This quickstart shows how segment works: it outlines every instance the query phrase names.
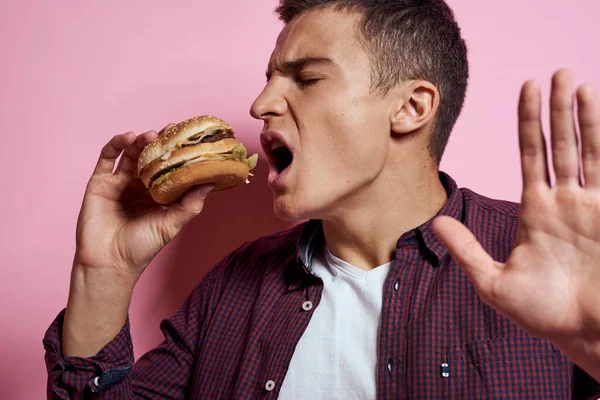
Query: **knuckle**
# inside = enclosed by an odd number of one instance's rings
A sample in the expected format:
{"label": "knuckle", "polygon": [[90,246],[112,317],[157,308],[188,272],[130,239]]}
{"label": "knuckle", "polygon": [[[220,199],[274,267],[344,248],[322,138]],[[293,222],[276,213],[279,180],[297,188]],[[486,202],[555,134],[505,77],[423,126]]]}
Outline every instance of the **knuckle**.
{"label": "knuckle", "polygon": [[580,129],[584,131],[593,131],[600,130],[600,119],[598,120],[593,120],[585,119],[585,118],[580,121]]}
{"label": "knuckle", "polygon": [[600,156],[599,149],[593,148],[585,148],[585,146],[582,152],[582,161],[585,163],[598,163],[600,160]]}
{"label": "knuckle", "polygon": [[160,242],[160,248],[166,246],[173,238],[177,234],[177,230],[171,223],[166,223],[157,229],[156,235]]}
{"label": "knuckle", "polygon": [[[565,137],[564,138],[562,134],[560,138],[555,138],[552,145],[553,151],[558,152],[564,152],[571,151],[575,143],[575,138]],[[564,135],[564,136],[568,136],[569,135]]]}
{"label": "knuckle", "polygon": [[523,143],[521,146],[521,152],[523,156],[528,157],[536,157],[543,154],[543,150],[540,146],[536,144],[531,142],[526,142],[528,143]]}
{"label": "knuckle", "polygon": [[461,250],[462,255],[465,260],[470,263],[477,264],[481,262],[479,255],[480,247],[479,243],[474,240],[468,240],[463,246]]}
{"label": "knuckle", "polygon": [[170,242],[181,230],[187,222],[197,215],[199,211],[197,212],[190,208],[184,207],[180,204],[176,204],[172,206],[170,218],[158,229],[158,234],[163,246]]}
{"label": "knuckle", "polygon": [[561,96],[554,96],[553,98],[552,96],[550,103],[552,112],[560,114],[564,113],[568,113],[572,112],[572,104],[569,100],[564,98]]}
{"label": "knuckle", "polygon": [[187,207],[180,204],[179,204],[175,207],[179,208],[181,213],[186,217],[186,221],[194,217],[200,213],[203,207],[203,203],[201,201],[200,203],[188,206]]}

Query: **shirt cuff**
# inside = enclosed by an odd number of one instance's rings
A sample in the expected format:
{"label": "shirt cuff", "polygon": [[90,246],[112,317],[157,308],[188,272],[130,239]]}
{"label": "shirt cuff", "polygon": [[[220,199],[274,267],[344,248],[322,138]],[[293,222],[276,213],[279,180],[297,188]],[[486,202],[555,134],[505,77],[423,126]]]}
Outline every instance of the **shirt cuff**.
{"label": "shirt cuff", "polygon": [[61,344],[62,332],[65,310],[64,308],[56,318],[48,329],[43,340],[45,351],[45,360],[48,373],[48,396],[53,392],[61,398],[67,399],[74,395],[83,394],[88,390],[92,392],[99,392],[117,383],[127,376],[134,363],[133,348],[130,334],[129,317],[118,335],[101,349],[95,356],[87,358],[75,357],[63,358]]}

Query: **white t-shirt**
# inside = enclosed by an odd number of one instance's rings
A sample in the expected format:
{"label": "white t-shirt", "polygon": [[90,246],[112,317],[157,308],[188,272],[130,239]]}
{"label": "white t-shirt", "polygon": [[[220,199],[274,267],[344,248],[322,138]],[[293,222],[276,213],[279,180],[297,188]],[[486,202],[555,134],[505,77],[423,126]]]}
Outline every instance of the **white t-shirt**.
{"label": "white t-shirt", "polygon": [[327,249],[314,255],[312,267],[316,274],[322,278],[324,287],[321,300],[296,348],[278,398],[286,400],[329,399],[376,399],[377,375],[378,341],[384,282],[388,274],[391,263],[384,264],[370,271],[364,271],[347,263],[336,257]]}

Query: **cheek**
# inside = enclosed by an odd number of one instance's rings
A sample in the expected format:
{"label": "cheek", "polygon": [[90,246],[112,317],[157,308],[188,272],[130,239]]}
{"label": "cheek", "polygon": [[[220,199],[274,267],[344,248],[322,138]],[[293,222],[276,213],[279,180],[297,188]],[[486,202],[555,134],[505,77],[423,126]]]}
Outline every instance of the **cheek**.
{"label": "cheek", "polygon": [[332,90],[321,94],[315,101],[302,105],[303,115],[298,115],[301,145],[306,163],[303,167],[311,171],[311,180],[330,181],[332,176],[341,182],[348,183],[372,178],[381,168],[386,152],[388,141],[389,127],[384,126],[385,118],[381,104],[369,96],[346,91],[342,92]]}
{"label": "cheek", "polygon": [[306,183],[311,187],[317,187],[319,191],[338,190],[342,187],[353,187],[369,181],[376,177],[384,163],[385,151],[382,147],[380,142],[373,140],[359,130],[351,131],[349,126],[344,130],[338,131],[339,135],[333,135],[328,132],[323,132],[323,141],[313,142],[303,147],[305,151],[302,163],[301,179],[303,190],[307,190]]}
{"label": "cheek", "polygon": [[339,154],[347,159],[348,168],[361,175],[363,171],[367,174],[372,174],[373,168],[378,169],[381,165],[385,156],[389,138],[389,128],[381,121],[385,121],[380,110],[370,104],[365,104],[357,102],[343,111],[345,112],[340,113],[336,122],[337,127],[337,142],[340,143]]}

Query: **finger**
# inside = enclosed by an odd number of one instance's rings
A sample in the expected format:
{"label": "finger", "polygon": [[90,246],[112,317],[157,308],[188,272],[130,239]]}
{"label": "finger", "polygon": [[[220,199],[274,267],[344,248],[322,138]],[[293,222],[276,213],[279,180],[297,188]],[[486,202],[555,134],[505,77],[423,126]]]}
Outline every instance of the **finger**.
{"label": "finger", "polygon": [[133,174],[137,169],[138,159],[145,146],[157,137],[157,133],[153,131],[149,131],[142,134],[137,137],[134,143],[125,149],[114,174]]}
{"label": "finger", "polygon": [[116,160],[123,150],[134,142],[136,135],[132,132],[127,132],[127,133],[114,136],[103,148],[100,155],[93,174],[105,174],[109,173],[112,174],[115,163]]}
{"label": "finger", "polygon": [[541,90],[538,84],[532,81],[528,81],[522,87],[518,110],[519,118],[519,141],[521,156],[521,162],[524,188],[539,184],[550,185],[547,160],[546,146],[546,142],[543,134],[541,120]]}
{"label": "finger", "polygon": [[552,81],[552,90],[550,98],[551,132],[552,152],[554,169],[556,177],[557,184],[579,184],[579,162],[576,133],[574,127],[573,100],[573,79],[571,73],[567,70],[560,70],[554,74]]}
{"label": "finger", "polygon": [[137,167],[138,159],[145,146],[153,140],[159,135],[163,134],[166,130],[175,125],[176,124],[170,123],[157,133],[153,131],[147,132],[139,136],[136,140],[135,145],[125,151],[124,156],[120,161],[115,174],[131,174],[137,171]]}
{"label": "finger", "polygon": [[436,218],[433,224],[434,231],[448,250],[451,255],[465,270],[475,285],[481,296],[485,299],[491,298],[493,284],[502,270],[501,264],[495,262],[483,248],[470,231],[462,224],[458,221],[450,217],[443,216]]}
{"label": "finger", "polygon": [[192,188],[186,192],[180,201],[166,210],[165,220],[163,225],[161,234],[166,244],[169,241],[174,238],[181,229],[202,211],[206,197],[214,189],[214,185],[204,185]]}
{"label": "finger", "polygon": [[579,125],[582,143],[582,160],[584,177],[586,187],[595,188],[600,188],[600,110],[595,90],[593,86],[586,85],[581,87],[577,90],[578,112]]}

